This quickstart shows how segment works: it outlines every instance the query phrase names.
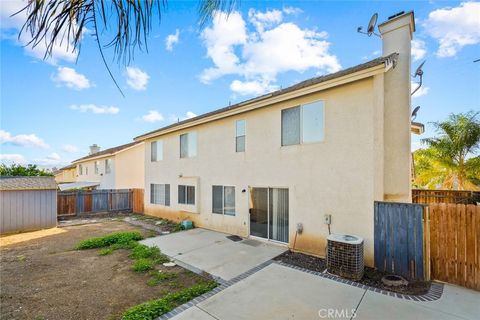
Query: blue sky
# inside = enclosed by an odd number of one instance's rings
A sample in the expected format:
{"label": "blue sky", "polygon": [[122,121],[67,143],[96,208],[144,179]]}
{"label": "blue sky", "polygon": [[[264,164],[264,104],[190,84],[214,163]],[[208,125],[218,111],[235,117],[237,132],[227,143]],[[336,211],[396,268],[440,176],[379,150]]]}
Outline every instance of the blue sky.
{"label": "blue sky", "polygon": [[[480,109],[480,62],[472,63],[480,57],[480,2],[429,1],[307,2],[275,1],[255,2],[241,1],[241,7],[226,20],[221,17],[202,30],[197,27],[197,2],[170,2],[160,24],[151,34],[148,53],[138,51],[128,68],[111,61],[110,66],[125,95],[121,95],[114,85],[101,61],[94,42],[88,32],[84,36],[81,53],[75,64],[75,54],[68,53],[59,44],[52,59],[42,61],[41,48],[33,49],[22,46],[28,38],[16,39],[15,35],[21,25],[22,17],[8,18],[9,14],[19,7],[18,2],[6,0],[0,3],[1,31],[1,129],[0,134],[2,162],[34,163],[49,167],[63,165],[88,153],[88,146],[94,143],[106,148],[129,142],[136,136],[190,116],[201,114],[314,76],[328,73],[373,59],[381,54],[381,39],[357,34],[356,27],[367,23],[373,13],[378,11],[380,23],[399,11],[415,10],[417,30],[412,55],[414,68],[426,58],[424,84],[420,96],[414,98],[412,104],[421,106],[417,120],[426,123],[444,119],[449,113]],[[413,148],[419,147],[418,137],[413,136]],[[110,40],[107,33],[101,39],[104,44]],[[425,137],[434,133],[428,125]],[[112,50],[106,50],[110,62]]]}

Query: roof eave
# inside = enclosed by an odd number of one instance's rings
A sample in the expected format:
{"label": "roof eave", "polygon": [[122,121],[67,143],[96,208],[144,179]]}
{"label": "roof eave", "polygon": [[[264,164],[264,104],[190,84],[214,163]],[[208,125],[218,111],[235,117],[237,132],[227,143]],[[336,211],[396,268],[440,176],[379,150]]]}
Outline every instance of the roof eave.
{"label": "roof eave", "polygon": [[395,59],[389,59],[375,66],[347,74],[343,76],[322,82],[277,95],[272,95],[251,100],[244,104],[240,104],[237,108],[216,113],[213,112],[211,116],[199,118],[198,121],[194,119],[185,123],[162,129],[139,136],[135,137],[133,141],[142,141],[166,134],[202,124],[260,108],[277,103],[296,98],[306,95],[363,79],[379,74],[384,73],[394,67]]}

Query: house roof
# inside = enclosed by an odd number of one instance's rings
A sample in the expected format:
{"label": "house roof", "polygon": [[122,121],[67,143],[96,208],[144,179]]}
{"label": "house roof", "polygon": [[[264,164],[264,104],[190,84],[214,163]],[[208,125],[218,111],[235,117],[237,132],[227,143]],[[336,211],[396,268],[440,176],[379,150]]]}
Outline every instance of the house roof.
{"label": "house roof", "polygon": [[135,141],[137,142],[134,142],[118,146],[103,150],[78,159],[73,161],[73,163],[74,163],[86,160],[103,156],[107,156],[112,155],[118,152],[133,146],[140,143],[140,142]]}
{"label": "house roof", "polygon": [[0,176],[0,190],[57,190],[57,185],[53,177],[47,176]]}
{"label": "house roof", "polygon": [[81,181],[83,182],[64,183],[60,183],[58,186],[60,190],[60,191],[64,191],[68,190],[85,188],[98,186],[101,183],[97,182],[89,182]]}
{"label": "house roof", "polygon": [[67,170],[71,169],[75,169],[76,167],[76,165],[75,164],[72,164],[68,165],[59,169],[59,171]]}
{"label": "house roof", "polygon": [[375,67],[386,63],[390,61],[396,61],[399,53],[393,53],[384,57],[380,57],[362,64],[357,65],[337,72],[317,77],[311,78],[286,88],[282,89],[247,100],[243,101],[239,103],[215,110],[201,115],[178,122],[144,134],[133,138],[138,141],[149,137],[156,134],[160,134],[164,131],[196,121],[200,119],[223,113],[242,107],[251,103],[268,99],[272,97],[278,96],[297,90],[338,78],[361,71]]}

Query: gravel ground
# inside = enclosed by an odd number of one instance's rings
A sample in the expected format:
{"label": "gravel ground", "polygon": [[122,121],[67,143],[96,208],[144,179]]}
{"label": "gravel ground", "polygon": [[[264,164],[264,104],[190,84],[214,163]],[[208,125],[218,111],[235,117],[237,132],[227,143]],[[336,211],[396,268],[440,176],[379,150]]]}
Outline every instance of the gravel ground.
{"label": "gravel ground", "polygon": [[[369,267],[365,267],[364,277],[359,281],[355,281],[365,285],[389,291],[401,293],[405,294],[420,295],[427,293],[432,282],[424,282],[422,281],[412,282],[405,286],[392,287],[384,285],[381,280],[386,274]],[[322,272],[326,271],[326,259],[290,251],[288,251],[275,258],[275,260],[284,262],[284,263],[300,267],[317,272]]]}

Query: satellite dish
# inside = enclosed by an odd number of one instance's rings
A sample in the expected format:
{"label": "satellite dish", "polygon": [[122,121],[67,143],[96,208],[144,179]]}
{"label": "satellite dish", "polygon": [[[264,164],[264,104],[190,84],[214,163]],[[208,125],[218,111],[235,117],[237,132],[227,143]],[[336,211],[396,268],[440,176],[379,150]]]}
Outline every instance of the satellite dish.
{"label": "satellite dish", "polygon": [[419,76],[421,77],[423,75],[423,71],[422,68],[426,61],[425,59],[417,68],[415,72],[414,77]]}
{"label": "satellite dish", "polygon": [[368,36],[371,36],[372,33],[374,33],[374,29],[375,29],[378,17],[378,13],[374,13],[371,18],[368,25],[367,32]]}
{"label": "satellite dish", "polygon": [[418,107],[415,107],[411,115],[411,121],[414,121],[416,119],[418,111],[419,111],[420,107],[421,106],[416,106]]}
{"label": "satellite dish", "polygon": [[361,26],[357,28],[357,32],[360,33],[368,35],[369,37],[373,34],[379,37],[381,36],[376,33],[375,34],[375,29],[378,17],[378,13],[374,13],[371,18],[368,25],[367,29],[367,33],[363,31],[363,27]]}
{"label": "satellite dish", "polygon": [[422,85],[423,75],[424,72],[423,72],[422,68],[426,61],[425,59],[417,68],[414,75],[412,76],[416,78],[417,76],[420,78],[418,83],[418,87],[411,93],[411,97],[412,96],[419,90]]}

